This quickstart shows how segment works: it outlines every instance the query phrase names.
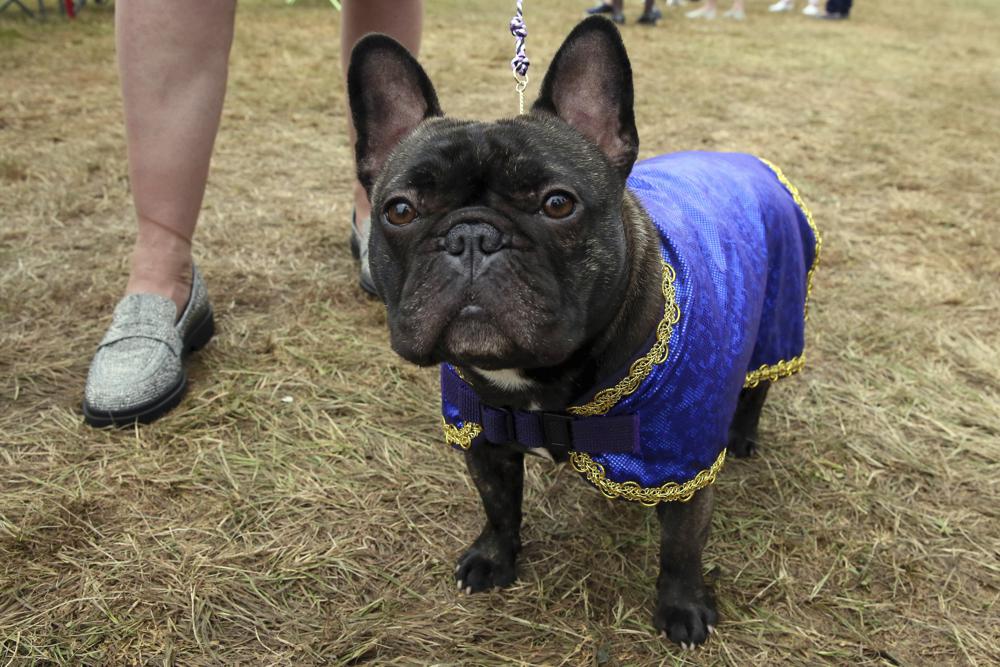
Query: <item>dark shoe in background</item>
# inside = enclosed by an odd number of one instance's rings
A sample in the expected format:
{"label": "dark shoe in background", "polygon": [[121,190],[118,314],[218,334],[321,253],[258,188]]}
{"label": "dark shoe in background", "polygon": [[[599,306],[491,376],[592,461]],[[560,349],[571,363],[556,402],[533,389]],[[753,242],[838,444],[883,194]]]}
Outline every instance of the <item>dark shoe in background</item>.
{"label": "dark shoe in background", "polygon": [[653,8],[650,12],[642,14],[637,21],[638,24],[647,25],[655,25],[662,17],[662,13],[659,9]]}

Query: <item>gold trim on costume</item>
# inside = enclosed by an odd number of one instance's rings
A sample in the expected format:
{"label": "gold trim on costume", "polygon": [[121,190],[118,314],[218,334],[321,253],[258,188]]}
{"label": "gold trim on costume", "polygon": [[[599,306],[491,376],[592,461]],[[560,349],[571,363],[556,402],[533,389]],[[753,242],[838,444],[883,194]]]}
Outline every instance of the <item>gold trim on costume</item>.
{"label": "gold trim on costume", "polygon": [[661,286],[665,302],[664,315],[657,327],[656,340],[648,353],[633,362],[627,375],[615,385],[598,392],[590,402],[582,406],[567,407],[567,413],[579,416],[587,416],[604,415],[623,398],[635,392],[651,371],[654,365],[662,364],[667,358],[669,353],[669,341],[675,324],[679,321],[680,311],[677,304],[674,286],[675,274],[674,269],[666,261],[662,261],[662,277]]}
{"label": "gold trim on costume", "polygon": [[[632,363],[627,375],[615,385],[600,391],[587,405],[570,407],[566,412],[580,416],[604,415],[621,399],[635,392],[652,370],[653,366],[663,363],[669,355],[669,342],[674,326],[680,319],[680,310],[676,301],[674,269],[664,260],[661,286],[665,302],[664,315],[657,327],[656,340],[649,352]],[[571,465],[608,498],[621,498],[651,506],[663,501],[687,501],[700,489],[714,482],[725,460],[725,449],[709,469],[700,472],[692,479],[682,484],[668,482],[658,487],[645,488],[632,481],[621,483],[606,478],[605,468],[584,452],[571,452],[570,457]]]}
{"label": "gold trim on costume", "polygon": [[473,422],[465,422],[461,429],[449,424],[446,419],[442,416],[442,427],[447,444],[458,446],[465,450],[469,449],[474,438],[478,436],[482,431],[482,427],[478,424]]}
{"label": "gold trim on costume", "polygon": [[787,361],[783,360],[771,365],[766,364],[755,370],[747,374],[746,379],[744,384],[744,388],[751,388],[755,387],[763,381],[774,381],[779,379],[796,373],[800,371],[804,368],[806,361],[804,354]]}
{"label": "gold trim on costume", "polygon": [[[779,167],[767,160],[758,156],[759,160],[769,168],[791,195],[795,203],[805,216],[808,224],[814,235],[815,240],[813,261],[807,273],[806,295],[804,306],[804,319],[808,322],[808,309],[812,288],[814,272],[818,268],[822,243],[822,237],[814,221],[811,211],[803,200],[797,188],[788,179]],[[806,359],[804,353],[789,360],[783,360],[771,365],[766,364],[747,374],[744,384],[744,388],[754,388],[761,382],[766,380],[772,382],[796,373],[804,368]]]}
{"label": "gold trim on costume", "polygon": [[803,213],[814,235],[815,243],[813,261],[807,275],[807,288],[805,306],[805,317],[808,321],[808,303],[811,295],[814,271],[818,268],[822,243],[822,237],[814,221],[811,211],[804,202],[797,188],[792,184],[778,167],[766,159],[758,157],[758,159],[771,169],[782,184],[792,196],[794,201]]}
{"label": "gold trim on costume", "polygon": [[696,492],[714,482],[725,461],[727,449],[723,449],[717,458],[708,469],[700,471],[695,477],[683,483],[669,482],[657,487],[643,487],[633,481],[618,483],[607,478],[603,466],[593,461],[587,454],[576,452],[570,453],[570,460],[573,467],[580,473],[605,496],[612,499],[619,498],[640,503],[647,506],[654,506],[660,502],[669,501],[688,502]]}

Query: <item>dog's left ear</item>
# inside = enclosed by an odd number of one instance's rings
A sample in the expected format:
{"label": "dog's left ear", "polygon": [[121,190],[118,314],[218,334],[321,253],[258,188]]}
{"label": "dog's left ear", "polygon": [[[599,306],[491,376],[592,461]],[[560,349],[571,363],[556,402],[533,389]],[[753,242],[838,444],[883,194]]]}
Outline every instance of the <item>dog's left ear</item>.
{"label": "dog's left ear", "polygon": [[406,48],[388,36],[371,33],[358,41],[352,52],[347,78],[347,87],[354,126],[357,132],[356,157],[358,177],[370,196],[372,184],[389,156],[398,143],[426,118],[442,115],[434,89],[426,73]]}
{"label": "dog's left ear", "polygon": [[596,144],[624,177],[629,173],[638,153],[638,141],[633,108],[633,88],[631,66],[619,32],[611,22],[601,17],[591,17],[578,24],[561,46],[547,72],[533,110],[555,114]]}

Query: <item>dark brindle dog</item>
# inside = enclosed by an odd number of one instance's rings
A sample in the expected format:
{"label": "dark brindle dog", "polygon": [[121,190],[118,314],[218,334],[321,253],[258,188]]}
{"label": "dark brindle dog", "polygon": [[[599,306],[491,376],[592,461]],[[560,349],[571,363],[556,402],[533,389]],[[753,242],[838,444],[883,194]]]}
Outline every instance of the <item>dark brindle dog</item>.
{"label": "dark brindle dog", "polygon": [[606,495],[655,505],[663,531],[654,626],[685,647],[703,643],[719,619],[711,592],[703,580],[701,555],[710,528],[714,480],[728,450],[739,456],[749,455],[769,381],[801,369],[804,306],[819,239],[796,194],[775,169],[752,156],[690,153],[656,158],[634,165],[638,149],[630,65],[616,28],[595,17],[578,25],[557,53],[530,114],[490,123],[444,119],[428,75],[403,47],[383,35],[366,36],[354,49],[347,83],[358,139],[357,168],[373,204],[370,256],[373,279],[387,307],[393,350],[417,365],[441,364],[446,439],[463,450],[487,514],[486,528],[458,561],[458,586],[471,593],[513,583],[520,536],[524,452],[532,451],[568,461]]}

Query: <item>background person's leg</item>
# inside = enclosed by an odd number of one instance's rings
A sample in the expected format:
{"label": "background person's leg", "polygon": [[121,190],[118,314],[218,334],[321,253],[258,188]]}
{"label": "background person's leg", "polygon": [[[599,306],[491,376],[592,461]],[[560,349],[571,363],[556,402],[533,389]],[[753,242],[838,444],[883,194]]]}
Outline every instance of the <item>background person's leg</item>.
{"label": "background person's leg", "polygon": [[655,7],[655,0],[644,0],[643,11],[637,21],[639,24],[650,25],[655,25],[662,16],[662,12]]}
{"label": "background person's leg", "polygon": [[[379,32],[391,36],[407,48],[414,56],[418,55],[422,32],[423,0],[344,0],[341,27],[341,64],[345,79],[351,51],[358,39],[371,32]],[[355,179],[354,186],[354,198],[356,214],[359,225],[370,216],[370,205],[363,187]],[[352,151],[356,140],[355,131],[348,107],[348,128]]]}
{"label": "background person's leg", "polygon": [[138,221],[138,229],[126,293],[156,293],[172,299],[181,312],[189,297],[191,274],[191,243],[203,198],[214,141],[218,129],[226,85],[229,53],[233,34],[235,0],[129,0],[116,6],[116,42],[124,105],[130,182]]}
{"label": "background person's leg", "polygon": [[717,0],[706,0],[704,6],[694,10],[685,13],[686,18],[698,19],[696,18],[715,19],[717,8]]}

